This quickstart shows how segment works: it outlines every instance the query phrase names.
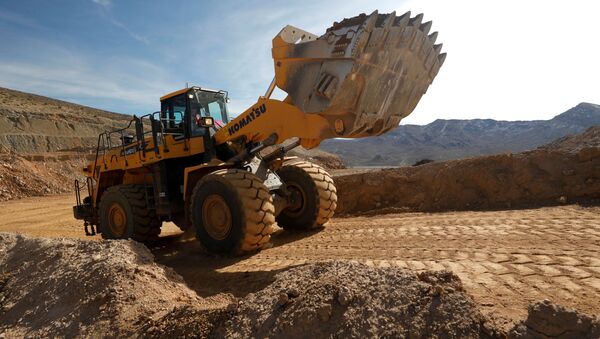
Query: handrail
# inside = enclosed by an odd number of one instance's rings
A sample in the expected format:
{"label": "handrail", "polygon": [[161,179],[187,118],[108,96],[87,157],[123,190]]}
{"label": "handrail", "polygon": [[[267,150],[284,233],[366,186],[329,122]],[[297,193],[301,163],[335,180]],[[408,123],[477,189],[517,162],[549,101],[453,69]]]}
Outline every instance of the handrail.
{"label": "handrail", "polygon": [[[154,143],[154,150],[155,154],[159,155],[160,151],[158,146],[159,142],[163,144],[163,152],[169,152],[167,142],[164,136],[169,135],[178,135],[185,134],[185,132],[179,133],[165,131],[165,127],[164,122],[168,123],[174,121],[174,119],[164,118],[160,117],[160,111],[146,114],[139,117],[134,116],[125,127],[111,130],[107,130],[99,134],[95,157],[93,172],[93,177],[97,176],[97,163],[101,153],[102,155],[102,162],[107,169],[106,152],[112,149],[121,148],[120,156],[124,157],[126,167],[128,164],[128,155],[126,150],[131,147],[138,147],[136,151],[142,151],[144,157],[147,150],[146,135],[152,135]],[[131,135],[125,133],[132,130],[132,124],[136,127],[136,119],[140,125],[142,132],[140,136],[135,132],[132,136],[136,140],[128,144],[125,143],[125,137]],[[151,127],[149,131],[143,131],[144,121],[145,119],[149,120]],[[113,144],[113,137],[118,134],[120,144]],[[154,130],[152,121],[159,121],[158,130]]]}

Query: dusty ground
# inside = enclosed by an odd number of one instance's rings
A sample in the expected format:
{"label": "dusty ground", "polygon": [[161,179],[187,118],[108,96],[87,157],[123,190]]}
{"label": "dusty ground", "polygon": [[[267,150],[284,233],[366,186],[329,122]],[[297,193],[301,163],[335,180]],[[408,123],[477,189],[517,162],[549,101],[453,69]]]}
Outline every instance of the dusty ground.
{"label": "dusty ground", "polygon": [[[600,207],[568,206],[485,212],[411,213],[334,219],[324,230],[307,234],[279,233],[274,236],[274,247],[249,257],[239,258],[214,257],[204,254],[197,242],[181,240],[174,225],[163,226],[165,237],[151,248],[158,263],[174,268],[199,295],[205,297],[224,292],[240,296],[259,291],[272,282],[276,273],[301,264],[322,260],[338,259],[361,262],[376,267],[405,267],[415,270],[451,270],[459,276],[467,292],[472,295],[484,314],[493,314],[506,329],[509,324],[525,318],[528,304],[538,300],[549,299],[564,306],[572,307],[589,314],[600,314]],[[72,195],[32,198],[0,203],[0,232],[20,232],[43,237],[84,237],[80,224],[71,218]]]}

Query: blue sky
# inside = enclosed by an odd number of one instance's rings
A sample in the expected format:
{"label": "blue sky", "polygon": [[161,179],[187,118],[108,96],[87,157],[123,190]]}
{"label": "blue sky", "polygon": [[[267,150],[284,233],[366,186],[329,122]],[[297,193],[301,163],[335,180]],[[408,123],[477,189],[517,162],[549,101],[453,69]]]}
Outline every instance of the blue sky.
{"label": "blue sky", "polygon": [[441,31],[437,41],[443,42],[449,58],[418,108],[405,122],[425,123],[441,118],[546,119],[584,101],[600,103],[600,93],[595,85],[600,75],[597,64],[599,24],[595,17],[599,7],[591,1],[523,1],[509,0],[500,2],[425,0],[389,1],[307,1],[295,2],[273,1],[150,1],[94,0],[18,1],[0,1],[0,86],[26,91],[113,111],[130,114],[154,111],[159,107],[158,98],[165,93],[184,87],[186,83],[228,90],[232,99],[231,112],[238,113],[253,103],[265,90],[272,78],[271,40],[284,25],[291,24],[320,35],[333,21],[376,9],[384,12],[413,10],[414,14],[423,10],[426,19],[434,21],[433,29]]}

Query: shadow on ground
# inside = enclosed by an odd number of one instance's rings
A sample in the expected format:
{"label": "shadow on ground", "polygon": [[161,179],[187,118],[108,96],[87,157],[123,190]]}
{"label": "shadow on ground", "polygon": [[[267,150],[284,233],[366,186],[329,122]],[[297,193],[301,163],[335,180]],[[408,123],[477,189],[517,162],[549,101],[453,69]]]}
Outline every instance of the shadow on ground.
{"label": "shadow on ground", "polygon": [[[238,257],[208,254],[197,240],[184,234],[176,234],[163,237],[149,247],[155,257],[155,262],[173,269],[186,281],[187,285],[203,297],[207,297],[221,293],[230,293],[237,297],[242,297],[254,292],[261,290],[274,281],[274,277],[277,273],[292,268],[292,266],[283,269],[271,270],[261,270],[260,266],[251,271],[229,272],[224,272],[223,268],[242,262],[251,258],[257,254]],[[318,233],[320,230],[306,232],[287,232],[279,231],[273,234],[273,247],[277,247],[309,237]]]}

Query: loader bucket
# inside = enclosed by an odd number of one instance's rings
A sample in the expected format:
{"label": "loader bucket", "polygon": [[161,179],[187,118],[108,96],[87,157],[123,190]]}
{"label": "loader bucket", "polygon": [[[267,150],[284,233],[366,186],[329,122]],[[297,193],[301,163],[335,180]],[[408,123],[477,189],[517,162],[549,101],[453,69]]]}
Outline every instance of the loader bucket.
{"label": "loader bucket", "polygon": [[411,113],[437,74],[446,57],[446,53],[440,54],[442,45],[435,45],[437,32],[430,34],[431,21],[422,23],[423,14],[410,18],[410,11],[398,17],[393,13],[380,15],[376,11],[370,15],[363,14],[334,24],[320,37],[288,25],[273,39],[272,53],[275,65],[275,84],[289,94],[287,100],[306,113],[320,114],[329,122],[331,137],[355,138],[381,134],[398,126],[400,120]]}

